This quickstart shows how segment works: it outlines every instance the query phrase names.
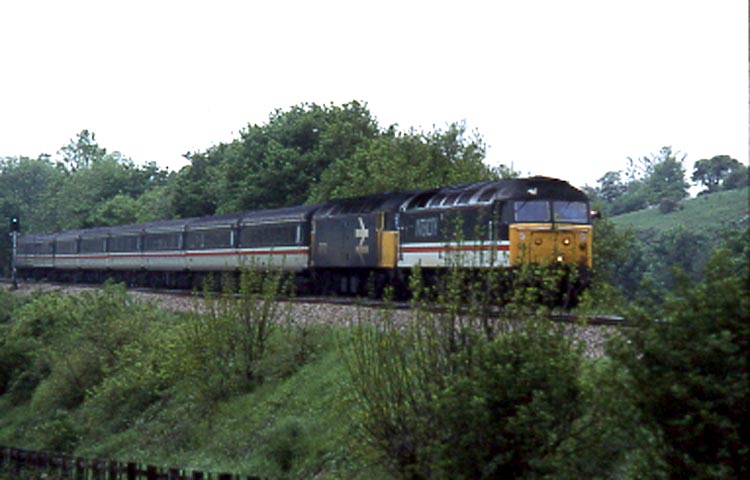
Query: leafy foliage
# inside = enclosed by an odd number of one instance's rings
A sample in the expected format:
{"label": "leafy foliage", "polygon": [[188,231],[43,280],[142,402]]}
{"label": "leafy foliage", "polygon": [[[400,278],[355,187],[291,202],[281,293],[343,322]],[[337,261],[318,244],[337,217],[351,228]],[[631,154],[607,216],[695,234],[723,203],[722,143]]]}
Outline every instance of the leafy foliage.
{"label": "leafy foliage", "polygon": [[[237,295],[211,296],[199,310],[181,315],[163,313],[152,306],[134,301],[121,285],[109,285],[100,291],[85,291],[75,296],[53,292],[36,294],[19,305],[10,294],[0,295],[9,316],[0,320],[0,367],[0,400],[27,406],[33,417],[33,426],[24,426],[14,431],[28,447],[73,451],[84,437],[90,441],[133,428],[136,423],[170,405],[183,416],[191,418],[216,408],[218,403],[236,395],[250,391],[270,379],[288,377],[314,357],[317,348],[316,337],[307,325],[294,328],[275,299],[278,292],[287,287],[280,272],[246,273],[240,277]],[[158,435],[190,436],[191,423],[173,419],[180,427],[168,428]]]}
{"label": "leafy foliage", "polygon": [[747,430],[750,387],[747,360],[750,353],[750,275],[750,250],[745,249],[742,255],[732,255],[726,250],[718,250],[710,261],[704,280],[698,283],[682,282],[665,304],[659,321],[645,321],[643,328],[635,330],[614,348],[613,354],[627,370],[629,378],[624,389],[637,407],[639,421],[653,429],[654,435],[659,441],[657,458],[651,461],[653,467],[661,467],[670,478],[743,478],[747,476],[750,453],[750,437]]}
{"label": "leafy foliage", "polygon": [[293,107],[286,111],[276,110],[265,125],[250,125],[241,132],[241,138],[228,144],[221,144],[204,152],[190,154],[191,165],[181,171],[176,184],[175,196],[177,215],[186,216],[278,207],[303,204],[309,195],[310,188],[319,181],[325,169],[337,160],[349,158],[359,146],[378,135],[377,125],[366,106],[356,102],[351,102],[340,107],[305,104]]}
{"label": "leafy foliage", "polygon": [[413,131],[403,134],[391,129],[358,148],[351,157],[341,157],[324,171],[320,182],[313,186],[309,201],[316,202],[336,198],[343,198],[388,191],[404,191],[412,189],[433,187],[487,179],[494,177],[492,170],[483,163],[485,147],[480,137],[475,134],[473,138],[467,138],[465,124],[452,124],[444,131],[436,131],[429,133],[418,133]]}
{"label": "leafy foliage", "polygon": [[[662,213],[669,213],[678,208],[678,201],[688,195],[687,190],[689,186],[685,179],[685,172],[683,164],[684,158],[678,159],[677,153],[672,151],[672,147],[663,147],[658,154],[634,159],[628,157],[628,165],[625,171],[612,171],[608,172],[598,180],[599,187],[590,190],[593,198],[602,201],[608,214],[615,215],[638,210],[651,206],[658,206]],[[624,173],[625,180],[622,179]]]}
{"label": "leafy foliage", "polygon": [[748,169],[737,160],[726,155],[719,155],[708,159],[702,159],[695,162],[693,173],[691,179],[695,182],[702,184],[706,189],[703,193],[713,193],[722,189],[735,189],[747,185],[748,175]]}
{"label": "leafy foliage", "polygon": [[[462,308],[464,273],[456,269],[439,296],[440,308],[436,311],[419,302],[427,294],[417,274],[412,279],[416,310],[408,319],[398,320],[392,312],[372,321],[364,321],[354,325],[350,343],[342,345],[343,358],[350,373],[352,400],[357,407],[356,423],[361,438],[398,478],[495,478],[551,474],[561,467],[562,446],[571,443],[584,414],[580,400],[583,390],[580,380],[581,358],[577,348],[559,327],[544,319],[544,308],[535,302],[540,297],[538,283],[529,281],[520,274],[516,277],[514,301],[506,306],[507,317],[494,318],[487,314],[488,297],[472,295],[469,306]],[[488,280],[484,279],[469,290],[491,292],[492,288],[481,288]],[[529,316],[528,311],[538,311],[540,316]]]}
{"label": "leafy foliage", "polygon": [[[204,309],[188,314],[175,329],[173,340],[164,353],[163,374],[168,376],[172,382],[183,382],[201,402],[210,404],[234,394],[249,390],[263,382],[265,374],[262,361],[268,352],[270,338],[285,322],[285,315],[276,299],[277,295],[286,288],[281,272],[258,272],[246,270],[241,273],[238,297],[233,296],[234,286],[228,276],[222,283],[226,294],[218,297],[207,291]],[[290,347],[296,344],[290,341]]]}
{"label": "leafy foliage", "polygon": [[423,132],[398,132],[395,126],[382,129],[365,105],[354,101],[340,106],[324,106],[305,104],[274,112],[265,125],[250,125],[241,132],[241,139],[189,155],[191,165],[183,169],[176,178],[174,193],[176,213],[181,216],[193,216],[235,211],[281,207],[377,192],[396,191],[486,179],[502,174],[509,175],[515,173],[501,166],[496,172],[482,163],[485,155],[485,146],[479,134],[467,135],[465,124],[452,124],[443,131]]}

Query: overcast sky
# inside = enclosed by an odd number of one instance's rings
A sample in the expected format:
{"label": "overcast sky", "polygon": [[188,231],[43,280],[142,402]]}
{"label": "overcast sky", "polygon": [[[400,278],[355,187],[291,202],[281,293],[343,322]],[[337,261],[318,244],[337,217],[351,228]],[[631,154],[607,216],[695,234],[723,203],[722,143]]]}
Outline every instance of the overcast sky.
{"label": "overcast sky", "polygon": [[648,156],[667,144],[687,155],[688,177],[693,161],[725,153],[748,164],[748,0],[648,0],[426,1],[392,0],[160,1],[0,0],[0,156],[53,154],[84,128],[94,132],[99,145],[143,163],[153,161],[174,171],[187,163],[181,155],[234,139],[245,125],[265,123],[273,110],[308,102],[339,105],[354,100],[365,101],[381,125],[431,130],[462,119],[488,143],[488,164],[505,163],[524,173],[561,177],[577,185],[592,184],[607,171],[625,168],[627,157]]}

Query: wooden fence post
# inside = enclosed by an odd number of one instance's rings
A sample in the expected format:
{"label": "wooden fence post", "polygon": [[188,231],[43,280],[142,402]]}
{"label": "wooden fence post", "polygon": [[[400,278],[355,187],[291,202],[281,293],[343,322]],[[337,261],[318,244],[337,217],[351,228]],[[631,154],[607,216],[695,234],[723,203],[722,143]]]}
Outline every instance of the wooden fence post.
{"label": "wooden fence post", "polygon": [[75,469],[75,480],[86,480],[86,468],[85,459],[77,457],[74,459]]}
{"label": "wooden fence post", "polygon": [[137,473],[138,469],[136,464],[130,461],[127,465],[127,480],[136,480],[137,476]]}

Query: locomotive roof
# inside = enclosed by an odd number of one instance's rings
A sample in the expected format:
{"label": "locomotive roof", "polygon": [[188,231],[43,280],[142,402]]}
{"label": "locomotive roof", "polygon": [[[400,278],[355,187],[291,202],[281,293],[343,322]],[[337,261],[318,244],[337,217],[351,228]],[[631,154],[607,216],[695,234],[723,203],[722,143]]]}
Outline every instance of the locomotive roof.
{"label": "locomotive roof", "polygon": [[519,200],[550,199],[573,201],[586,201],[587,197],[584,193],[562,180],[547,177],[535,176],[536,177],[484,181],[437,188],[420,192],[401,205],[400,210],[405,211],[426,208],[447,208],[474,205],[488,204],[492,202],[515,199]]}
{"label": "locomotive roof", "polygon": [[587,201],[586,195],[565,181],[547,177],[536,176],[536,177],[483,181],[423,190],[393,193],[382,193],[359,197],[334,200],[325,204],[314,214],[315,218],[354,214],[364,214],[380,211],[409,211],[418,209],[449,208],[486,204],[496,201],[515,199],[521,200],[540,199],[552,199],[572,201]]}

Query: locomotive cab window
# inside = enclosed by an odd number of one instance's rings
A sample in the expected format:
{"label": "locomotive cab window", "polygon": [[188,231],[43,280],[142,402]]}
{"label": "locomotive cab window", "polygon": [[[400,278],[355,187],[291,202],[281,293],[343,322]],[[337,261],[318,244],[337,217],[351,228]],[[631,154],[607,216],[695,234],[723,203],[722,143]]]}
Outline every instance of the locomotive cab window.
{"label": "locomotive cab window", "polygon": [[536,200],[529,201],[516,201],[514,204],[514,217],[516,222],[550,222],[551,218],[550,205],[548,201]]}
{"label": "locomotive cab window", "polygon": [[588,223],[589,219],[588,217],[589,211],[585,202],[579,202],[555,201],[553,204],[554,218],[556,222],[583,223]]}

